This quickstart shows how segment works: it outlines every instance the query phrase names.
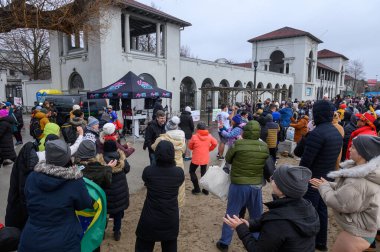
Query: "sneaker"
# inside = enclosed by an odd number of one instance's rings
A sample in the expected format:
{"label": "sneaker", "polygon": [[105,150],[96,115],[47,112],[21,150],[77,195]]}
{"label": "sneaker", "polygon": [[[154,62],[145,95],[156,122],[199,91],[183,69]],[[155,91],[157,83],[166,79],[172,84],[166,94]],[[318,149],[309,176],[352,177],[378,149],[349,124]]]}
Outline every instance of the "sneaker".
{"label": "sneaker", "polygon": [[192,189],[194,190],[191,191],[193,195],[197,195],[201,193],[201,191],[199,190]]}
{"label": "sneaker", "polygon": [[119,231],[115,231],[114,234],[114,239],[115,241],[119,241],[121,236],[121,232]]}
{"label": "sneaker", "polygon": [[222,244],[219,240],[216,244],[216,246],[220,251],[227,252],[228,250],[228,245]]}
{"label": "sneaker", "polygon": [[328,249],[326,245],[316,244],[315,247],[316,250],[323,251],[328,251]]}
{"label": "sneaker", "polygon": [[202,193],[205,195],[209,195],[209,191],[205,189],[202,189]]}

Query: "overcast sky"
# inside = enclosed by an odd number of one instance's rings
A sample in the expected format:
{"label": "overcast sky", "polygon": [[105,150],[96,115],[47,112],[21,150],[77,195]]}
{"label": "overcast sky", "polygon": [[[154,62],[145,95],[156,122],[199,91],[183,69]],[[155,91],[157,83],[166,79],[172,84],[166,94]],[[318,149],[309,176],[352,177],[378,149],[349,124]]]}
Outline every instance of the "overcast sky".
{"label": "overcast sky", "polygon": [[342,54],[352,60],[359,59],[363,63],[366,79],[380,79],[380,17],[379,13],[380,7],[380,1],[375,0],[295,0],[175,0],[137,0],[148,5],[153,4],[162,11],[188,22],[193,25],[184,29],[181,34],[181,44],[189,47],[192,56],[213,61],[219,58],[226,58],[235,62],[245,62],[251,58],[251,44],[247,40],[274,30],[287,26],[309,32],[323,41],[319,46],[319,50],[328,49]]}

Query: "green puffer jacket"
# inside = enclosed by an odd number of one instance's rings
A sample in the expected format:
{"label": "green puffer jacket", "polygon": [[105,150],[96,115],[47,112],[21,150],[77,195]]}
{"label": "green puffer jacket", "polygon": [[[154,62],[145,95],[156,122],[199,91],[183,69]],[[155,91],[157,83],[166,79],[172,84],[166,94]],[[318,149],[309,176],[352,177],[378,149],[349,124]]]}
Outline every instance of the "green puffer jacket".
{"label": "green puffer jacket", "polygon": [[269,155],[269,151],[266,143],[260,140],[259,139],[261,130],[258,121],[250,121],[244,128],[243,139],[237,140],[232,148],[229,149],[226,155],[226,162],[230,163],[232,164],[231,171],[231,183],[236,184],[243,184],[258,185],[262,184],[263,178],[263,171],[264,165],[266,160]]}

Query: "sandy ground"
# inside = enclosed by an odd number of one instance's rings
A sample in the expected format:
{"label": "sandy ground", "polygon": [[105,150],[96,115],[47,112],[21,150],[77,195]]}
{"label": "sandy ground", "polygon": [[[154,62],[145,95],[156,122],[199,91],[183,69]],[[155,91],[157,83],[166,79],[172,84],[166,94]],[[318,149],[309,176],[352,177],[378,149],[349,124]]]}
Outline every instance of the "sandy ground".
{"label": "sandy ground", "polygon": [[[222,201],[218,198],[212,195],[207,196],[203,195],[191,195],[192,184],[188,173],[186,176],[186,204],[181,213],[180,226],[180,231],[178,239],[178,251],[210,251],[208,252],[218,251],[215,245],[221,234],[222,218],[226,209],[226,202]],[[117,242],[113,240],[112,223],[112,219],[106,233],[106,238],[102,245],[102,251],[134,251],[135,239],[136,239],[135,232],[145,197],[146,193],[146,189],[142,189],[131,195],[130,200],[130,207],[126,210],[122,225],[122,233],[121,240]],[[337,225],[330,215],[329,222],[328,247],[330,248],[339,230]],[[233,252],[246,251],[235,233],[229,251]],[[271,189],[268,183],[263,189],[263,200],[266,202],[271,200]],[[281,157],[278,164],[295,164],[299,163],[294,159]],[[156,242],[155,251],[161,251],[159,243]]]}

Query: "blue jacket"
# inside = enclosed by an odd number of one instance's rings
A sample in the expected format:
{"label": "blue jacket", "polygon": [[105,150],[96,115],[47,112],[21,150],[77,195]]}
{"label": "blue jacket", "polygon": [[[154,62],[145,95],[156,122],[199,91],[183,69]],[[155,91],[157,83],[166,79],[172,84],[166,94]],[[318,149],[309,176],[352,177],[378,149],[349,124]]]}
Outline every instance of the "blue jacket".
{"label": "blue jacket", "polygon": [[75,210],[82,210],[88,208],[92,208],[92,200],[87,190],[81,173],[75,168],[67,168],[55,166],[42,162],[37,165],[32,173],[28,176],[25,187],[25,191],[26,203],[29,217],[21,236],[18,252],[54,251],[57,252],[81,252],[81,242],[82,228],[76,216]]}
{"label": "blue jacket", "polygon": [[293,112],[291,108],[287,107],[282,109],[281,108],[278,112],[281,114],[280,125],[283,127],[289,127],[291,122],[291,119],[289,119],[293,116]]}

